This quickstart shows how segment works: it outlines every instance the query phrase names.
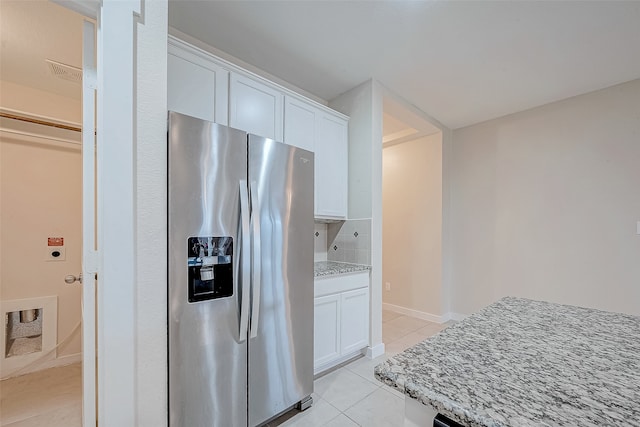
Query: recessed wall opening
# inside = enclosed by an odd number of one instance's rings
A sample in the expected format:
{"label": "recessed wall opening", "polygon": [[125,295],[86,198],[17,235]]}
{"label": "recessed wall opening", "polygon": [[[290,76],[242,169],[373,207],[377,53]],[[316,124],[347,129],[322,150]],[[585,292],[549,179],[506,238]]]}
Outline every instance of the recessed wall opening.
{"label": "recessed wall opening", "polygon": [[[395,315],[403,315],[439,323],[444,321],[442,282],[442,223],[443,193],[442,189],[443,141],[442,131],[415,112],[395,101],[385,98],[383,105],[382,203],[383,207],[382,262],[383,340],[386,346],[400,337],[393,322]],[[387,326],[385,319],[392,322]]]}
{"label": "recessed wall opening", "polygon": [[[18,423],[27,417],[48,425],[63,418],[66,425],[80,425],[82,389],[81,364],[82,358],[81,319],[82,285],[65,283],[65,277],[81,272],[82,236],[82,182],[83,178],[80,124],[82,120],[82,88],[80,69],[82,62],[83,17],[53,2],[3,2],[0,24],[6,30],[1,33],[3,67],[0,85],[0,207],[2,235],[0,255],[0,316],[4,324],[0,336],[0,383],[3,393],[0,409],[0,425]],[[55,75],[48,71],[51,64],[55,66]],[[64,417],[58,412],[64,401]]]}
{"label": "recessed wall opening", "polygon": [[5,356],[6,358],[28,354],[42,351],[42,318],[43,308],[29,309],[24,310],[7,312],[5,318]]}

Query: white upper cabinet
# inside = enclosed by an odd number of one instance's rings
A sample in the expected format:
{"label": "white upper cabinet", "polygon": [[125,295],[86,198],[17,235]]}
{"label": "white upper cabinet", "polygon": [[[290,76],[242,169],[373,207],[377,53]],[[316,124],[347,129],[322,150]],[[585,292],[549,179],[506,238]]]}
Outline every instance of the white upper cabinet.
{"label": "white upper cabinet", "polygon": [[177,112],[236,128],[246,132],[280,141],[315,153],[315,217],[325,219],[347,219],[348,173],[348,118],[343,115],[280,86],[248,72],[233,64],[170,36],[168,50],[168,109]]}
{"label": "white upper cabinet", "polygon": [[320,114],[320,110],[310,104],[290,96],[285,96],[284,136],[284,143],[291,145],[313,152],[315,150],[316,128],[316,124]]}
{"label": "white upper cabinet", "polygon": [[315,156],[315,216],[320,218],[343,219],[347,218],[348,176],[348,122],[345,117],[337,114],[332,114],[329,110],[292,96],[285,96],[284,142],[314,152]]}
{"label": "white upper cabinet", "polygon": [[315,217],[322,217],[343,219],[347,218],[348,198],[348,123],[346,119],[322,111],[317,124],[317,136],[315,146]]}
{"label": "white upper cabinet", "polygon": [[279,141],[283,141],[283,94],[279,91],[272,87],[252,79],[232,72],[230,77],[229,120],[229,126],[254,134]]}
{"label": "white upper cabinet", "polygon": [[227,105],[229,72],[225,69],[204,57],[196,52],[170,45],[168,59],[168,86],[167,101],[169,110],[225,125],[228,125],[228,110]]}

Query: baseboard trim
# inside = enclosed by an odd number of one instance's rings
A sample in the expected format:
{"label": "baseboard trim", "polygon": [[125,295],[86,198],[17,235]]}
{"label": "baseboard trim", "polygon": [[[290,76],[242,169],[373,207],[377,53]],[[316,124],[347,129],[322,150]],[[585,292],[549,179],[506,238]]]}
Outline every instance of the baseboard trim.
{"label": "baseboard trim", "polygon": [[42,370],[50,368],[66,366],[71,364],[78,363],[82,362],[82,353],[81,352],[77,353],[58,357],[55,359],[49,360],[41,364],[36,370]]}
{"label": "baseboard trim", "polygon": [[61,367],[76,363],[82,362],[82,353],[77,353],[63,356],[52,359],[46,360],[39,363],[35,363],[31,366],[25,369],[17,369],[13,371],[16,375],[9,374],[5,379],[32,373],[44,370],[51,368]]}
{"label": "baseboard trim", "polygon": [[365,350],[365,356],[370,359],[374,359],[384,354],[385,352],[385,347],[384,343],[380,343],[376,345],[371,347],[367,347]]}
{"label": "baseboard trim", "polygon": [[357,350],[350,353],[339,357],[332,361],[324,364],[315,368],[314,369],[314,380],[319,378],[342,367],[351,362],[357,359],[362,357],[362,350]]}
{"label": "baseboard trim", "polygon": [[444,323],[450,320],[450,313],[446,313],[445,315],[436,315],[429,313],[387,303],[383,303],[382,306],[383,309],[395,312],[401,314],[437,323]]}
{"label": "baseboard trim", "polygon": [[449,320],[457,321],[461,321],[468,317],[469,316],[461,313],[457,313],[451,312],[449,313],[447,313]]}

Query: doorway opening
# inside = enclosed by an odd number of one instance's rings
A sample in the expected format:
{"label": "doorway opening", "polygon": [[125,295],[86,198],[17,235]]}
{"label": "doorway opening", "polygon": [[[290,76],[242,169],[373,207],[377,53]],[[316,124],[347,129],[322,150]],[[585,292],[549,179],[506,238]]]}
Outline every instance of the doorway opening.
{"label": "doorway opening", "polygon": [[442,269],[442,194],[443,134],[441,130],[399,102],[385,98],[383,104],[382,204],[383,212],[382,279],[383,341],[388,352],[392,353],[401,351],[441,330],[443,318]]}
{"label": "doorway opening", "polygon": [[3,28],[0,80],[0,302],[3,325],[0,341],[2,406],[0,410],[0,425],[27,420],[32,424],[55,425],[56,420],[65,426],[82,424],[82,286],[69,278],[77,278],[82,268],[82,151],[80,125],[82,118],[82,42],[83,16],[51,2],[2,2],[0,24]]}

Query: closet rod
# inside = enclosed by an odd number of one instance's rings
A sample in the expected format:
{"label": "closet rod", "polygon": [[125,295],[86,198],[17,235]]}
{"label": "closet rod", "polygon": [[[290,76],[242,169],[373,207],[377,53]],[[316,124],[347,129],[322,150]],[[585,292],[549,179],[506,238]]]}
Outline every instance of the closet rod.
{"label": "closet rod", "polygon": [[12,114],[10,113],[0,112],[0,117],[22,121],[41,125],[63,129],[72,131],[77,132],[81,132],[81,128],[79,127],[62,124],[44,120]]}

